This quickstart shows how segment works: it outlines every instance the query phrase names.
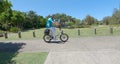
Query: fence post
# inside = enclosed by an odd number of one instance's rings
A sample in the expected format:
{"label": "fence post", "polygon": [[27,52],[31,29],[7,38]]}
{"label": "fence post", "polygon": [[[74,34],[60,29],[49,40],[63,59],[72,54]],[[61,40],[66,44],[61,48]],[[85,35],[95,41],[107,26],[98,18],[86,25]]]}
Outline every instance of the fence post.
{"label": "fence post", "polygon": [[33,33],[33,37],[36,37],[35,32],[34,30]]}
{"label": "fence post", "polygon": [[21,31],[18,32],[18,37],[21,38]]}
{"label": "fence post", "polygon": [[94,34],[96,35],[97,34],[96,27],[94,29]]}
{"label": "fence post", "polygon": [[80,29],[78,29],[78,35],[80,35]]}
{"label": "fence post", "polygon": [[8,37],[7,30],[4,34],[6,40]]}
{"label": "fence post", "polygon": [[110,33],[113,34],[113,29],[114,28],[110,27]]}

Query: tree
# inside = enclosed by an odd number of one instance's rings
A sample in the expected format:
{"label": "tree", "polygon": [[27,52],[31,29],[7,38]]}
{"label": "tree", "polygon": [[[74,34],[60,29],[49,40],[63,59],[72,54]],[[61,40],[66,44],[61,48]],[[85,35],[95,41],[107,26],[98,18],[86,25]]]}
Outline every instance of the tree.
{"label": "tree", "polygon": [[0,0],[0,14],[5,11],[11,8],[12,4],[10,1],[6,0]]}
{"label": "tree", "polygon": [[81,20],[79,19],[75,19],[75,25],[79,27],[81,23]]}
{"label": "tree", "polygon": [[6,0],[0,0],[0,26],[1,24],[0,28],[4,28],[2,29],[7,30],[9,29],[9,24],[11,20],[12,12],[11,7],[12,5],[10,1]]}
{"label": "tree", "polygon": [[38,24],[40,24],[37,26],[42,27],[46,27],[46,23],[47,19],[42,16],[38,16],[39,22]]}
{"label": "tree", "polygon": [[22,29],[23,27],[23,26],[25,19],[25,13],[18,11],[14,10],[12,13],[11,22],[11,26],[13,27],[17,27]]}
{"label": "tree", "polygon": [[105,25],[109,25],[111,20],[111,17],[109,16],[105,17],[104,17],[102,21]]}
{"label": "tree", "polygon": [[107,25],[113,25],[120,24],[120,10],[118,9],[114,9],[114,11],[112,15],[113,16],[108,16],[103,18],[102,22]]}
{"label": "tree", "polygon": [[30,10],[28,13],[27,12],[25,16],[26,16],[24,27],[27,28],[35,28],[35,24],[36,25],[38,20],[38,16],[34,11]]}
{"label": "tree", "polygon": [[7,10],[1,13],[0,16],[0,20],[1,28],[5,29],[3,30],[7,30],[11,27],[9,27],[11,21],[12,11],[11,9],[7,9]]}
{"label": "tree", "polygon": [[84,20],[83,19],[83,24],[87,25],[91,25],[97,23],[97,19],[96,19],[93,17],[89,15],[88,14]]}
{"label": "tree", "polygon": [[120,10],[118,9],[114,9],[114,10],[111,21],[112,24],[120,24]]}
{"label": "tree", "polygon": [[[72,16],[70,16],[63,13],[61,14],[60,13],[52,14],[54,17],[56,21],[59,21],[60,20],[60,22],[63,27],[66,26],[66,23],[69,24],[69,22],[73,22],[74,25],[77,19],[72,17]],[[48,18],[49,15],[46,18]],[[68,22],[68,23],[67,23]]]}

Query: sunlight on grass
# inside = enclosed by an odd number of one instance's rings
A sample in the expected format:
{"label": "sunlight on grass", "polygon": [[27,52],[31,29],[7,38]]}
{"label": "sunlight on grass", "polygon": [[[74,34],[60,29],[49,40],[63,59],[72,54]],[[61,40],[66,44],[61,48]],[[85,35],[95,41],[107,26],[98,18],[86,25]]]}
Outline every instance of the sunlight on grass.
{"label": "sunlight on grass", "polygon": [[[65,29],[67,28],[63,29],[65,28],[61,29],[65,32],[64,33],[68,34],[70,38],[84,37],[85,35],[85,37],[88,36],[86,37],[97,36],[120,36],[120,27],[113,27],[113,34],[110,33],[110,26],[95,26],[97,31],[96,30],[97,34],[95,36],[94,31],[94,27],[93,26],[90,28],[80,28],[80,35],[79,37],[78,34],[78,30],[79,28],[73,29]],[[0,37],[1,42],[2,41],[13,40],[28,40],[26,39],[30,40],[28,39],[42,39],[43,37],[45,28],[41,28],[43,29],[28,30],[21,33],[22,37],[21,35],[22,38],[20,38],[18,37],[18,33],[8,33],[8,39],[3,38],[5,37]],[[33,35],[33,31],[35,31],[36,37],[34,38]],[[57,35],[59,33],[59,29],[57,29]]]}

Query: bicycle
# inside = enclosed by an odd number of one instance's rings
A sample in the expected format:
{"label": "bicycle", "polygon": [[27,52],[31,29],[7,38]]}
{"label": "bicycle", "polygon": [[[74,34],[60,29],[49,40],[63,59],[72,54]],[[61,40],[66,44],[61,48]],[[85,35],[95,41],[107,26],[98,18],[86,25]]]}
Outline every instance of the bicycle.
{"label": "bicycle", "polygon": [[[53,37],[50,29],[45,29],[44,33],[43,40],[48,43],[52,41],[50,40],[53,40]],[[62,32],[64,31],[60,29],[62,28],[59,28],[60,32],[55,36],[56,38],[59,37],[62,42],[67,42],[69,38],[69,37],[66,33]]]}

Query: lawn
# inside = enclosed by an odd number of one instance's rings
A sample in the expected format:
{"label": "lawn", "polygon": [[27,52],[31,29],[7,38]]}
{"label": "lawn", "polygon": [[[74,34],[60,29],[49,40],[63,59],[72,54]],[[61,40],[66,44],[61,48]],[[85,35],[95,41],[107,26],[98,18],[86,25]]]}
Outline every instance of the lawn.
{"label": "lawn", "polygon": [[22,53],[24,52],[20,53],[10,53],[6,52],[8,53],[0,53],[0,64],[44,64],[45,61],[48,54],[47,52],[41,52],[37,53],[39,52],[29,53],[24,53],[26,52]]}
{"label": "lawn", "polygon": [[[120,36],[120,27],[113,27],[113,34],[110,33],[110,27],[108,26],[96,26],[96,36],[94,33],[94,27],[86,28],[80,28],[80,36],[78,36],[78,28],[74,29],[62,29],[64,32],[68,34],[70,38],[74,38],[79,37],[77,38],[82,37],[87,37],[91,36],[89,37],[93,36],[91,37],[98,36]],[[21,40],[32,39],[42,39],[42,38],[44,34],[44,29],[46,28],[41,28],[43,29],[36,29],[35,31],[36,37],[34,38],[33,35],[33,31],[35,30],[28,30],[21,33],[22,34],[21,38],[22,37],[21,39],[18,38],[18,34],[16,33],[8,33],[8,39],[3,38],[5,37],[0,37],[1,42],[2,41],[11,40]],[[57,34],[59,30],[57,28]]]}
{"label": "lawn", "polygon": [[[5,39],[5,37],[0,37],[1,42],[2,41],[11,40],[23,40],[32,39],[41,39],[43,37],[44,31],[44,27],[43,29],[29,30],[21,32],[21,38],[18,37],[18,33],[12,33],[8,32],[8,39]],[[36,37],[34,38],[33,35],[33,31],[35,31],[35,33]]]}

